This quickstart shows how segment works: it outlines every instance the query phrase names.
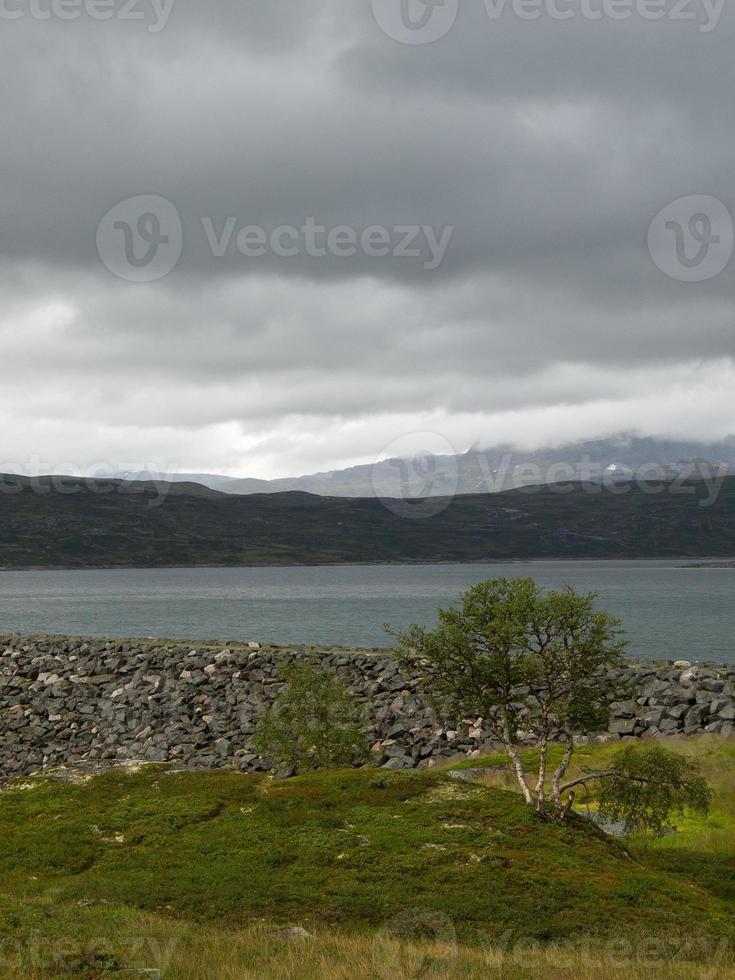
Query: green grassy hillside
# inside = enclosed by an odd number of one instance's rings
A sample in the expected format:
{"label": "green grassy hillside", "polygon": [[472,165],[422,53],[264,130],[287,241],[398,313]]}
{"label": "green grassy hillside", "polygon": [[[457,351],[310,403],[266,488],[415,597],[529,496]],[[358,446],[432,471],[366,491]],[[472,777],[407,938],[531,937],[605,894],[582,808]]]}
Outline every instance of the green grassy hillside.
{"label": "green grassy hillside", "polygon": [[[652,843],[633,842],[628,850],[577,817],[571,826],[539,822],[514,793],[497,787],[463,783],[436,772],[403,773],[364,770],[277,781],[261,775],[174,772],[156,766],[71,782],[34,778],[18,782],[0,795],[0,918],[5,976],[100,976],[137,966],[166,967],[163,976],[380,976],[385,944],[407,919],[438,934],[416,954],[445,964],[441,976],[486,976],[489,962],[515,943],[580,944],[659,937],[666,956],[700,960],[735,939],[733,919],[733,749],[710,741],[707,756],[719,790],[711,821],[685,823],[681,835]],[[316,935],[299,955],[279,938],[278,927],[297,923]],[[517,972],[516,954],[503,977],[543,975]],[[675,976],[690,976],[684,963]]]}
{"label": "green grassy hillside", "polygon": [[735,553],[735,478],[726,479],[714,501],[706,484],[631,486],[627,492],[604,490],[592,493],[576,485],[459,497],[447,502],[446,508],[423,520],[400,516],[411,506],[403,504],[399,514],[377,500],[326,498],[297,493],[234,497],[180,485],[168,496],[151,485],[110,482],[95,489],[83,481],[70,480],[62,487],[49,481],[34,487],[26,480],[0,480],[0,567],[168,566],[356,562],[467,561],[532,557],[572,557],[605,558],[685,556],[730,557]]}

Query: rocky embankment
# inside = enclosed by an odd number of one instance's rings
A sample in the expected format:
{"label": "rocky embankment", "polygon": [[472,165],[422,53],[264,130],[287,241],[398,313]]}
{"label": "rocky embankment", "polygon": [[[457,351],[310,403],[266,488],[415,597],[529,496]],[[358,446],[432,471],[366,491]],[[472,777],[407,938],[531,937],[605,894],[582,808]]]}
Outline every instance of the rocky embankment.
{"label": "rocky embankment", "polygon": [[[278,692],[277,666],[294,657],[308,657],[336,671],[355,697],[365,705],[377,762],[392,769],[425,766],[460,755],[477,756],[490,740],[481,719],[449,720],[436,717],[421,689],[420,678],[402,666],[387,652],[274,648],[251,645],[177,645],[143,641],[109,641],[0,635],[0,777],[5,778],[59,766],[98,767],[130,760],[177,763],[187,767],[231,766],[243,770],[267,769],[265,762],[247,749],[260,716]],[[610,730],[603,737],[626,738],[707,732],[735,735],[735,667],[677,664],[631,664],[621,675],[631,691],[630,700],[614,703]]]}

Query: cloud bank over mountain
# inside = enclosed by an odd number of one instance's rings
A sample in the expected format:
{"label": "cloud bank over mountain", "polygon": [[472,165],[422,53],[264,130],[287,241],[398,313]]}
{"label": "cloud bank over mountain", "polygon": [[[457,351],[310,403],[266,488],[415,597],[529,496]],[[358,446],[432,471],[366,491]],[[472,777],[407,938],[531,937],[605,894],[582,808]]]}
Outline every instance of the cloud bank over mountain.
{"label": "cloud bank over mountain", "polygon": [[[697,283],[661,271],[673,259],[649,254],[651,221],[670,202],[700,194],[735,210],[732,88],[735,12],[727,7],[707,32],[704,6],[691,5],[697,20],[586,17],[522,19],[509,7],[494,21],[482,0],[462,2],[452,30],[432,44],[408,45],[388,36],[364,1],[218,0],[216,12],[193,0],[175,0],[164,24],[151,3],[139,0],[140,20],[24,16],[3,21],[0,33],[3,163],[0,173],[0,356],[4,369],[0,471],[100,467],[223,472],[265,478],[331,469],[393,455],[394,446],[458,453],[478,442],[539,446],[626,429],[712,441],[734,431],[734,263]],[[104,263],[118,239],[100,239],[100,223],[115,206],[143,194],[169,200],[181,220],[180,254],[168,276],[134,283]],[[694,267],[697,237],[727,246],[727,228],[689,222],[684,209],[680,224]],[[137,249],[173,230],[132,220],[128,224]],[[436,268],[429,268],[432,244],[452,229]]]}

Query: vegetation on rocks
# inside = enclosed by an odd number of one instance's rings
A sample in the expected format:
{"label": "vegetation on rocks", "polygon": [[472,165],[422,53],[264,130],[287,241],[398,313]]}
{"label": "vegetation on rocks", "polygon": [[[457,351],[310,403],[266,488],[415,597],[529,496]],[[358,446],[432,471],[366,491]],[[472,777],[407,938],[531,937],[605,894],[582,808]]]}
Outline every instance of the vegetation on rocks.
{"label": "vegetation on rocks", "polygon": [[290,664],[279,671],[278,677],[284,686],[258,726],[255,747],[270,763],[292,775],[315,770],[363,765],[369,761],[370,753],[365,732],[365,717],[359,706],[333,672],[305,661]]}

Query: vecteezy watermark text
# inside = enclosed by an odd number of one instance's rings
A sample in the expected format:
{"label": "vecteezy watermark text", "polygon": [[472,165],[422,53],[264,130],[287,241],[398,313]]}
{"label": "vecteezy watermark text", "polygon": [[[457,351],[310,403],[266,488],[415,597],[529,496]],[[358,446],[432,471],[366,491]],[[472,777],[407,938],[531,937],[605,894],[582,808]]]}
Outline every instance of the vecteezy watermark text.
{"label": "vecteezy watermark text", "polygon": [[[346,224],[328,225],[308,215],[295,224],[282,224],[270,228],[250,223],[236,216],[216,219],[210,216],[201,216],[192,223],[192,235],[199,235],[198,252],[203,250],[215,260],[229,259],[255,261],[269,256],[285,260],[297,258],[349,260],[361,257],[373,260],[389,259],[417,262],[426,272],[434,272],[443,263],[454,234],[454,226],[436,227],[424,224],[369,225],[361,228]],[[158,195],[146,194],[124,199],[107,212],[98,225],[96,236],[97,251],[104,265],[117,277],[130,282],[152,282],[162,279],[176,267],[184,252],[184,231],[180,213],[172,202]]]}
{"label": "vecteezy watermark text", "polygon": [[[726,4],[726,0],[482,0],[488,19],[493,24],[512,18],[521,21],[537,21],[543,19],[565,22],[575,20],[621,22],[636,18],[645,22],[671,21],[693,24],[701,34],[711,33],[718,25]],[[434,43],[450,33],[460,13],[460,0],[372,0],[373,15],[378,25],[387,36],[403,44],[418,45]],[[461,0],[468,4],[471,0]]]}
{"label": "vecteezy watermark text", "polygon": [[634,968],[646,967],[660,976],[666,976],[672,965],[682,963],[696,963],[698,977],[702,980],[715,980],[722,975],[732,958],[731,943],[726,937],[720,940],[694,933],[631,938],[624,936],[608,939],[596,939],[585,935],[544,943],[529,937],[518,937],[507,931],[497,939],[491,938],[487,933],[479,932],[477,936],[478,944],[484,951],[488,968],[526,968],[530,962],[551,972],[560,971],[579,976],[595,973],[595,967],[604,962],[607,971],[623,978]]}
{"label": "vecteezy watermark text", "polygon": [[361,254],[371,258],[413,258],[422,259],[423,268],[432,272],[441,265],[453,236],[454,228],[449,226],[437,229],[429,225],[371,225],[361,230],[348,225],[325,226],[309,215],[298,225],[280,225],[269,231],[261,226],[243,224],[231,215],[216,229],[214,220],[206,216],[200,221],[213,257],[222,258],[234,249],[245,258],[260,258],[270,253],[281,258],[293,258],[302,254],[314,258],[351,258]]}
{"label": "vecteezy watermark text", "polygon": [[22,461],[0,461],[0,497],[12,496],[29,491],[42,497],[52,493],[72,495],[84,492],[99,496],[115,494],[142,496],[148,508],[153,509],[162,506],[174,486],[170,476],[180,469],[178,463],[153,464],[149,461],[97,462],[81,467],[67,460],[51,462],[36,455]]}
{"label": "vecteezy watermark text", "polygon": [[[582,933],[561,939],[544,941],[509,930],[497,935],[483,929],[471,931],[467,947],[484,967],[483,976],[498,978],[530,969],[533,975],[593,976],[603,963],[607,974],[624,978],[642,969],[662,977],[670,974],[672,966],[689,963],[701,980],[715,980],[730,974],[733,952],[730,939],[689,932],[604,938]],[[389,920],[374,937],[372,951],[373,966],[377,974],[386,980],[413,980],[437,977],[443,980],[466,975],[454,920],[437,909],[415,909],[402,911]]]}
{"label": "vecteezy watermark text", "polygon": [[160,33],[167,25],[174,7],[176,0],[0,0],[0,20],[15,21],[26,19],[38,21],[73,21],[85,18],[99,22],[118,21],[144,24],[148,32],[152,34]]}
{"label": "vecteezy watermark text", "polygon": [[151,980],[158,980],[166,974],[180,944],[179,937],[134,936],[94,937],[76,942],[73,938],[49,937],[34,931],[30,935],[16,938],[6,936],[0,939],[0,968],[13,971],[12,975],[21,976],[50,971],[56,976],[58,971],[66,975],[101,975],[114,965],[114,972],[129,976],[147,977]]}
{"label": "vecteezy watermark text", "polygon": [[[388,445],[371,466],[370,476],[373,493],[390,512],[403,519],[424,520],[437,516],[447,509],[459,494],[486,494],[490,496],[511,490],[526,496],[547,492],[562,496],[579,493],[589,496],[609,495],[620,496],[636,491],[646,496],[688,496],[701,508],[710,508],[718,502],[726,478],[735,474],[735,466],[698,459],[665,466],[658,463],[639,465],[634,469],[600,463],[583,454],[578,460],[543,463],[519,459],[519,455],[509,452],[493,462],[481,452],[469,456],[458,454],[445,439],[435,432],[406,433]],[[492,517],[503,524],[532,519],[518,504],[519,508],[503,507]],[[462,473],[459,466],[460,458],[463,462]],[[416,452],[416,445],[425,447]]]}
{"label": "vecteezy watermark text", "polygon": [[512,15],[518,19],[535,21],[545,17],[552,20],[567,21],[576,18],[591,21],[624,21],[636,18],[646,21],[657,21],[664,20],[695,23],[701,33],[710,33],[718,24],[727,0],[482,0],[491,22]]}

